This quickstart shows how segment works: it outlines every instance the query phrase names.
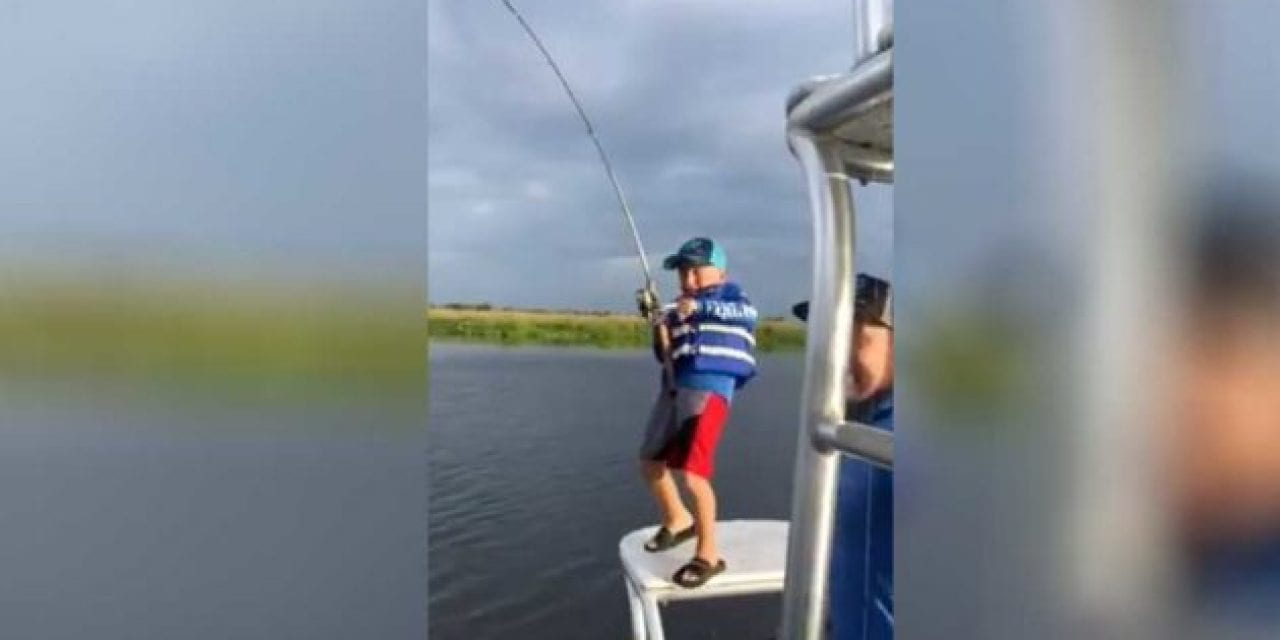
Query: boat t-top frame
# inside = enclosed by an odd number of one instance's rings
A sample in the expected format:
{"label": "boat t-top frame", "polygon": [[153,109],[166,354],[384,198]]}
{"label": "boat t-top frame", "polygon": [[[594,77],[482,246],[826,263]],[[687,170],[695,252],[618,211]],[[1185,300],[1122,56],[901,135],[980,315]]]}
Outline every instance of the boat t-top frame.
{"label": "boat t-top frame", "polygon": [[801,168],[806,182],[813,228],[813,272],[800,426],[786,562],[781,638],[785,640],[818,640],[823,637],[827,610],[827,591],[840,455],[853,455],[883,468],[893,468],[894,437],[887,431],[846,420],[845,378],[850,354],[854,306],[856,216],[851,183],[893,183],[893,103],[892,2],[868,0],[854,3],[856,62],[849,73],[811,80],[794,91],[787,103],[787,141]]}

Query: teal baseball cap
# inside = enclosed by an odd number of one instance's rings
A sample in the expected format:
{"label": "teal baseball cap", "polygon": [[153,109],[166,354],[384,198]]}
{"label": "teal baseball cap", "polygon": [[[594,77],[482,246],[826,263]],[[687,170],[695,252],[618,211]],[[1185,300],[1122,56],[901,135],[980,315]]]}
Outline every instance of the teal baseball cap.
{"label": "teal baseball cap", "polygon": [[671,270],[682,267],[713,266],[722,270],[726,269],[727,261],[723,248],[710,238],[702,237],[695,237],[683,243],[675,253],[667,256],[663,262],[664,269]]}

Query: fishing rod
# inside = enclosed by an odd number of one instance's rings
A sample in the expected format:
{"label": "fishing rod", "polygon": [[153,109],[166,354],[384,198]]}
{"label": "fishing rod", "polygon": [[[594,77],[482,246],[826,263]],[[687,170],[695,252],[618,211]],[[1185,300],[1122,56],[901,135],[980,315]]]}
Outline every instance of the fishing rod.
{"label": "fishing rod", "polygon": [[554,59],[531,27],[509,0],[501,0],[503,4],[513,15],[541,53],[555,74],[570,99],[595,147],[618,201],[632,237],[642,265],[647,287],[654,284],[646,254],[628,203],[605,151],[586,112]]}
{"label": "fishing rod", "polygon": [[553,71],[576,110],[594,146],[615,194],[635,245],[644,274],[645,286],[637,295],[637,301],[641,311],[653,325],[658,327],[659,341],[666,381],[669,389],[674,389],[674,377],[670,354],[670,335],[665,323],[659,324],[660,300],[656,284],[652,276],[647,256],[630,208],[607,154],[584,108],[551,54],[526,20],[509,0],[500,0],[522,27]]}

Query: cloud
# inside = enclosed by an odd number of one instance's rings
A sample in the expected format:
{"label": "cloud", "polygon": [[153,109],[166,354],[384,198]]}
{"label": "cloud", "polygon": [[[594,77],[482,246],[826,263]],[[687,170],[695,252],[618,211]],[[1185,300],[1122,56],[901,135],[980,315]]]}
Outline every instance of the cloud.
{"label": "cloud", "polygon": [[524,187],[524,194],[528,199],[535,200],[544,200],[549,199],[552,195],[551,189],[546,183],[535,180],[530,180],[525,182]]}
{"label": "cloud", "polygon": [[[559,63],[590,114],[630,202],[647,251],[663,256],[690,235],[711,235],[726,244],[734,275],[768,311],[784,310],[809,284],[810,219],[799,171],[785,144],[784,101],[793,87],[810,76],[841,71],[852,62],[851,25],[846,5],[824,1],[685,2],[639,0],[615,3],[518,3]],[[595,150],[550,69],[499,2],[437,2],[430,3],[431,35],[428,56],[431,150],[429,171],[455,172],[463,166],[486,178],[467,184],[431,181],[429,278],[434,301],[486,298],[504,304],[527,298],[539,306],[625,308],[641,278],[628,232]],[[504,257],[501,263],[487,265],[483,276],[434,258],[436,251]],[[480,198],[501,202],[497,224],[472,220],[468,208]],[[867,219],[891,226],[881,198],[868,205]],[[672,288],[669,275],[655,272],[666,292]]]}
{"label": "cloud", "polygon": [[490,200],[482,200],[472,204],[471,211],[474,217],[483,219],[487,218],[493,214],[497,208],[494,202]]}

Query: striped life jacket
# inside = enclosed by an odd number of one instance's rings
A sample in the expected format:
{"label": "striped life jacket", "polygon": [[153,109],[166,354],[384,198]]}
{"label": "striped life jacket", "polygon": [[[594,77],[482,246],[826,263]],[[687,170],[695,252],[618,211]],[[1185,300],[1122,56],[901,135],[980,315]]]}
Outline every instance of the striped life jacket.
{"label": "striped life jacket", "polygon": [[729,375],[735,379],[735,387],[740,388],[756,375],[756,361],[753,354],[755,346],[754,331],[759,314],[736,283],[727,282],[701,290],[695,295],[698,305],[697,311],[682,322],[677,319],[673,310],[668,312],[667,321],[672,340],[671,349],[672,360],[677,376],[685,372]]}

